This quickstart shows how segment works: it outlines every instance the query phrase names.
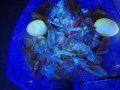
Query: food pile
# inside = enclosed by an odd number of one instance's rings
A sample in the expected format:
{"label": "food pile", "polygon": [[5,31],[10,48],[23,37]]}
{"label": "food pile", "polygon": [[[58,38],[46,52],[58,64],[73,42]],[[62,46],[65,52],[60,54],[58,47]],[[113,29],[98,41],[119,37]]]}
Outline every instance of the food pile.
{"label": "food pile", "polygon": [[75,0],[60,0],[59,2],[53,5],[49,4],[51,3],[49,2],[39,8],[38,11],[32,12],[33,20],[34,21],[38,22],[36,21],[42,20],[45,24],[47,28],[47,29],[46,33],[42,34],[43,35],[33,36],[29,35],[24,38],[23,43],[23,48],[25,59],[29,66],[32,71],[33,69],[33,76],[36,77],[45,77],[51,79],[65,79],[73,80],[77,73],[82,73],[80,72],[86,71],[93,75],[97,76],[98,77],[105,77],[108,75],[107,74],[103,67],[102,62],[102,55],[106,53],[107,53],[108,49],[109,41],[108,37],[103,36],[96,32],[96,28],[94,26],[95,21],[101,18],[102,18],[106,17],[106,13],[102,10],[97,8],[95,11],[91,11],[87,8],[82,8],[80,4]]}

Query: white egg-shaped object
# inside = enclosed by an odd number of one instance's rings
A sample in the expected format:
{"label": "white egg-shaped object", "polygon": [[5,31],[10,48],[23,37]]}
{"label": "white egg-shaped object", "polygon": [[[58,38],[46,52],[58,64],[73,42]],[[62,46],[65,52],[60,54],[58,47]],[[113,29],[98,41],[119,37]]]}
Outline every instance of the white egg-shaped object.
{"label": "white egg-shaped object", "polygon": [[110,19],[106,18],[100,18],[102,19],[98,19],[95,23],[94,26],[96,27],[96,31],[100,34],[104,36],[111,37],[109,36],[113,36],[117,34],[118,34],[119,30],[119,28],[118,24],[114,21]]}
{"label": "white egg-shaped object", "polygon": [[41,36],[46,34],[47,32],[47,27],[45,23],[41,20],[35,20],[31,22],[30,22],[27,27],[27,31],[29,35],[37,37],[37,36]]}

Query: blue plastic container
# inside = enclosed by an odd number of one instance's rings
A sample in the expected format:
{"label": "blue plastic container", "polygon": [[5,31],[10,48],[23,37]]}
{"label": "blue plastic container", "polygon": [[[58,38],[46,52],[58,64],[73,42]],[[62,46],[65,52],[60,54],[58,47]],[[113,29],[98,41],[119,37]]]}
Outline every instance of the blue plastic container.
{"label": "blue plastic container", "polygon": [[[32,72],[29,68],[24,59],[22,49],[21,47],[22,43],[21,39],[27,34],[26,29],[27,24],[32,21],[31,12],[39,8],[38,7],[48,1],[49,0],[31,0],[25,9],[20,18],[16,26],[15,25],[15,30],[11,39],[10,47],[9,52],[7,64],[7,74],[10,80],[19,86],[26,90],[48,90],[49,85],[48,80],[41,80],[38,78],[33,79],[31,78]],[[110,43],[109,52],[108,54],[104,56],[104,60],[103,62],[107,71],[109,75],[120,75],[120,42],[120,32],[119,34],[115,36],[110,38]],[[108,16],[108,18],[110,18],[117,22],[119,25],[120,23],[120,14],[118,4],[116,1],[108,0],[78,0],[82,5],[82,7],[87,7],[92,10],[93,10],[97,7],[100,7],[107,12]],[[76,90],[80,90],[80,89],[80,85],[78,84],[74,86]],[[119,69],[114,68],[117,64],[119,68]],[[54,3],[58,0],[52,0],[53,4]],[[120,84],[120,81],[118,81],[116,82]],[[82,90],[87,90],[89,89],[81,89]],[[83,88],[86,86],[84,84]],[[92,89],[94,88],[90,89],[89,90],[94,90]],[[93,77],[92,82],[94,79]],[[88,77],[90,77],[89,75]],[[87,85],[86,87],[88,87]],[[113,90],[112,88],[111,90]]]}

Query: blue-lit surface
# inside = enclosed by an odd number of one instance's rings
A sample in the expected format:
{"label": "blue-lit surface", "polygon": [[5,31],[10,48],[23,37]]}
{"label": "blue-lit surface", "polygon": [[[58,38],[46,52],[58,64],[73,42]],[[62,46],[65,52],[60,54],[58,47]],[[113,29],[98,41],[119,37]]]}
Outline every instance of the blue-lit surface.
{"label": "blue-lit surface", "polygon": [[86,83],[81,86],[81,90],[95,90],[93,89],[98,90],[119,90],[120,86],[120,79],[110,79],[106,80],[101,80],[89,82]]}
{"label": "blue-lit surface", "polygon": [[[7,69],[7,74],[11,81],[12,81],[22,88],[30,90],[33,89],[39,90],[39,88],[42,88],[42,90],[47,90],[48,86],[48,81],[46,80],[42,81],[38,78],[33,79],[31,78],[32,72],[29,68],[25,61],[23,56],[23,52],[21,46],[22,43],[21,38],[22,38],[27,34],[26,29],[27,24],[32,21],[31,12],[39,8],[38,7],[42,4],[48,0],[40,1],[42,0],[31,0],[27,7],[25,9],[19,21],[18,22],[17,26],[15,27],[15,31],[14,31],[10,46],[9,54],[8,58]],[[120,33],[116,36],[111,38],[110,41],[110,45],[109,49],[110,51],[108,55],[105,55],[105,57],[104,64],[108,71],[108,72],[110,75],[115,74],[120,74],[120,69],[117,70],[113,68],[116,64],[120,64],[120,58],[119,54],[120,49],[119,45],[120,45],[118,42],[120,41],[119,38]],[[85,8],[86,6],[92,10],[97,6],[101,6],[104,10],[108,12],[110,18],[114,19],[115,21],[119,23],[119,18],[120,20],[118,13],[110,0],[94,0],[96,1],[90,0],[79,0]],[[85,76],[82,76],[89,79],[87,80],[93,80],[97,78],[88,74],[90,73],[84,73],[83,75]],[[79,90],[77,85],[76,84],[76,89],[78,89]],[[119,80],[116,82],[120,82]],[[106,3],[108,4],[103,4]],[[85,90],[87,89],[82,89]],[[92,88],[91,90],[93,90]],[[100,1],[102,2],[99,2]],[[114,59],[111,59],[112,58]]]}

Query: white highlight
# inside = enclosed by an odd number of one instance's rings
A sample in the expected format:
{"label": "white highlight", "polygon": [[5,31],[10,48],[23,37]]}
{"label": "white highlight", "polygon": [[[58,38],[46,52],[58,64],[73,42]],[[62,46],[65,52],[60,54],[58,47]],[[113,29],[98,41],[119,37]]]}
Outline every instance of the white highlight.
{"label": "white highlight", "polygon": [[96,27],[96,31],[100,34],[104,36],[112,36],[117,35],[119,31],[119,27],[116,22],[110,19],[106,18],[100,18],[102,19],[98,19],[95,23],[94,26]]}
{"label": "white highlight", "polygon": [[43,21],[41,20],[35,20],[31,22],[30,22],[27,27],[27,31],[29,35],[37,37],[37,36],[41,36],[46,34],[47,32],[47,27]]}

